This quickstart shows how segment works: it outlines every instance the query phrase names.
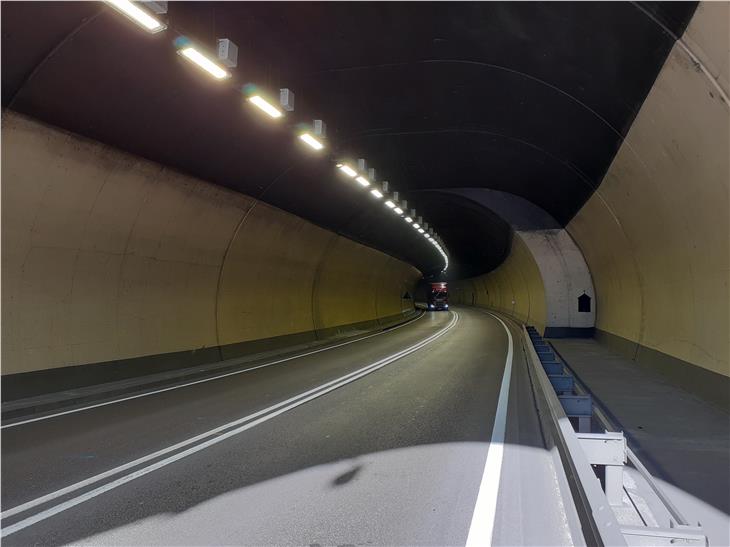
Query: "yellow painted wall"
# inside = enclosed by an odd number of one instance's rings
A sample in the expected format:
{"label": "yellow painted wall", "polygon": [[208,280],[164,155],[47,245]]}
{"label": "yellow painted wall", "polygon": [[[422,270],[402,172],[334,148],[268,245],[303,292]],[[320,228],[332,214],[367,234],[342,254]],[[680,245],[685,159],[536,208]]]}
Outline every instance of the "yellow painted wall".
{"label": "yellow painted wall", "polygon": [[728,288],[730,277],[730,164],[730,109],[721,97],[728,89],[730,3],[701,3],[683,39],[706,68],[696,65],[681,43],[675,45],[598,191],[590,199],[566,228],[583,252],[593,277],[597,299],[597,328],[718,373],[729,375],[730,299]]}
{"label": "yellow painted wall", "polygon": [[533,325],[542,333],[545,327],[546,315],[545,290],[540,272],[531,252],[519,235],[515,234],[509,256],[502,265],[488,274],[465,280],[450,283],[450,299],[456,304],[474,304],[480,307],[489,308],[509,315],[521,322]]}
{"label": "yellow painted wall", "polygon": [[2,120],[2,374],[7,374],[222,345],[373,320],[401,312],[403,286],[411,290],[421,275],[416,269],[393,258],[315,226],[295,216],[232,191],[175,172],[161,166],[5,111]]}

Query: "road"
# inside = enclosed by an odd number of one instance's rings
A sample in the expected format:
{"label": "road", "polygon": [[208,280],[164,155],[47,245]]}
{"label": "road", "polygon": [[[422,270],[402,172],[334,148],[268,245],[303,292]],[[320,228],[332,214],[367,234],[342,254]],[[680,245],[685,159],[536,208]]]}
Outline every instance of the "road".
{"label": "road", "polygon": [[476,545],[491,541],[497,544],[572,544],[567,525],[571,505],[561,497],[553,461],[543,446],[517,330],[490,315],[470,308],[447,312],[428,313],[404,326],[358,341],[253,370],[144,397],[19,425],[2,425],[3,544],[175,545],[272,544],[323,545]]}

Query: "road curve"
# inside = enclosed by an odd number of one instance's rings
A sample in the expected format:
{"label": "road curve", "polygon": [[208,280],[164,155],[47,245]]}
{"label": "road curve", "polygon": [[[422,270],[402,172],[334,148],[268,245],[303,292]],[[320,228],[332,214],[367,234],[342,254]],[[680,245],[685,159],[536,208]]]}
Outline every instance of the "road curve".
{"label": "road curve", "polygon": [[[521,541],[528,541],[533,525],[518,517],[501,515],[501,507],[509,506],[510,514],[535,485],[499,486],[504,476],[520,475],[508,461],[521,459],[531,467],[546,466],[547,488],[552,486],[548,461],[544,456],[518,351],[516,357],[506,431],[508,441],[522,446],[504,449],[505,464],[485,478],[485,468],[509,346],[507,330],[496,318],[474,310],[462,309],[455,313],[431,313],[397,330],[326,351],[222,379],[2,430],[3,512],[4,545],[49,544],[391,544],[464,545],[475,522],[491,519],[496,540],[515,541],[515,518]],[[475,504],[497,486],[501,491],[495,514],[473,517]],[[534,531],[544,543],[566,543],[565,533],[547,514],[546,528]]]}

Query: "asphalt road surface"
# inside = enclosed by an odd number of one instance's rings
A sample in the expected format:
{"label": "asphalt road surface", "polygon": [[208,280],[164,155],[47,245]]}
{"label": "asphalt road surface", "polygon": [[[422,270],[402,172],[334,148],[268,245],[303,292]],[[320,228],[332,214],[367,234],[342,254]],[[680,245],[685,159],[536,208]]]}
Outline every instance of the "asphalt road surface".
{"label": "asphalt road surface", "polygon": [[368,338],[283,362],[169,391],[27,423],[2,424],[2,539],[4,545],[54,544],[125,545],[389,545],[572,544],[567,522],[571,504],[560,497],[557,472],[542,442],[518,330],[485,313],[470,308],[431,313],[400,327]]}

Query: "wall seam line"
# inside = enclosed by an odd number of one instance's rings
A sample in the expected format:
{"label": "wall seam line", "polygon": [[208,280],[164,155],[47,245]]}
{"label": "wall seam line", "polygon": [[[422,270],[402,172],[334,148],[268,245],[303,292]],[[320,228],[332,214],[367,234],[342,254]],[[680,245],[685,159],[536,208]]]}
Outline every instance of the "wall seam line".
{"label": "wall seam line", "polygon": [[218,276],[216,286],[214,315],[215,321],[216,345],[218,349],[219,356],[222,361],[223,355],[221,346],[220,331],[220,294],[223,272],[234,241],[237,239],[238,235],[249,216],[259,203],[255,198],[251,198],[253,201],[248,208],[244,211],[231,236],[224,251],[218,271]]}

